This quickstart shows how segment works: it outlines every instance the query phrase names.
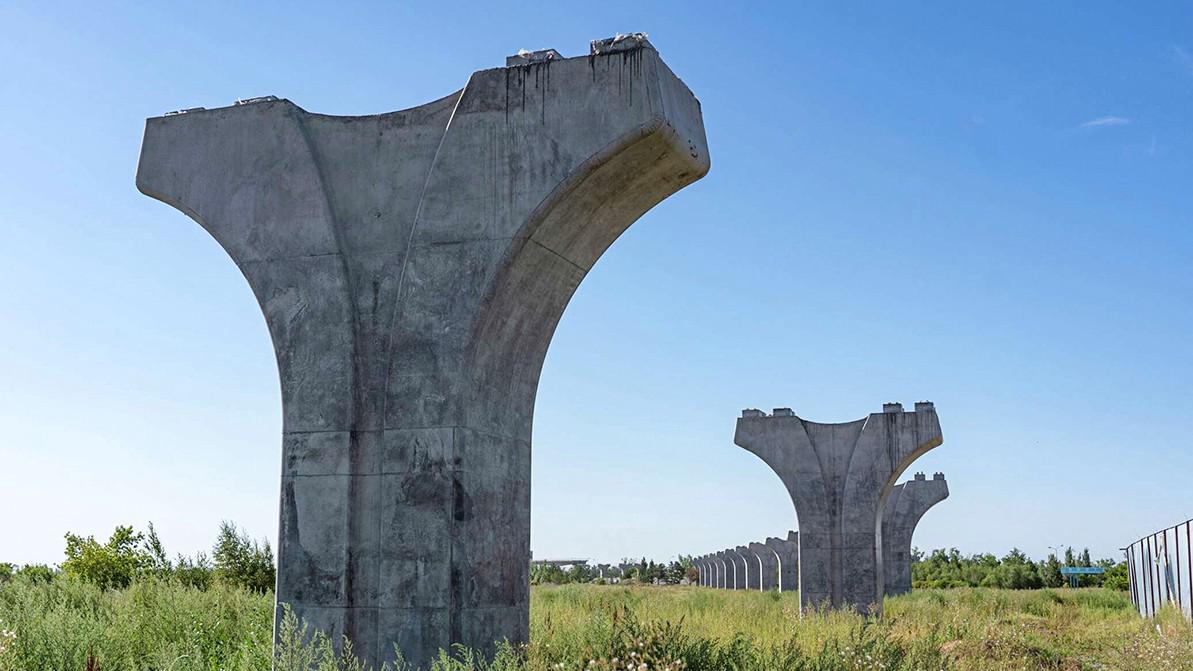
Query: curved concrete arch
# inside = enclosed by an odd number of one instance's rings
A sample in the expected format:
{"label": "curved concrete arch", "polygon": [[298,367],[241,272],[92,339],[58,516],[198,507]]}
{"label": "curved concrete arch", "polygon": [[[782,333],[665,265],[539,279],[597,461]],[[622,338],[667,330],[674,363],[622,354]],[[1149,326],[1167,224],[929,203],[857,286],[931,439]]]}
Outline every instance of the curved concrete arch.
{"label": "curved concrete arch", "polygon": [[714,566],[717,577],[717,581],[714,587],[721,589],[727,589],[730,583],[730,569],[727,565],[724,557],[719,554],[715,554],[711,556],[715,562]]}
{"label": "curved concrete arch", "polygon": [[759,573],[758,583],[760,591],[770,591],[779,589],[780,558],[774,549],[763,543],[750,543],[748,547],[758,559]]}
{"label": "curved concrete arch", "polygon": [[765,544],[775,552],[779,561],[779,590],[786,592],[799,591],[799,573],[798,532],[790,531],[787,539],[772,537],[767,539]]}
{"label": "curved concrete arch", "polygon": [[911,563],[911,548],[914,531],[923,515],[932,507],[949,496],[948,486],[943,473],[936,473],[932,480],[927,480],[923,473],[917,473],[912,480],[895,486],[885,504],[883,515],[883,545],[886,594],[892,596],[910,592],[912,588]]}
{"label": "curved concrete arch", "polygon": [[760,565],[757,555],[747,546],[738,546],[736,549],[737,554],[741,557],[745,565],[746,585],[746,589],[751,590],[760,590],[760,575],[759,571]]}
{"label": "curved concrete arch", "polygon": [[740,574],[740,569],[738,564],[734,557],[735,553],[725,550],[718,554],[725,568],[725,572],[724,589],[734,590],[738,589],[738,582]]}
{"label": "curved concrete arch", "polygon": [[745,410],[737,422],[734,443],[755,454],[772,468],[787,488],[795,508],[799,526],[801,609],[826,602],[835,607],[850,607],[860,612],[881,611],[884,591],[882,508],[897,478],[915,459],[944,442],[933,403],[916,403],[915,412],[905,413],[901,404],[884,404],[883,411],[854,422],[827,424],[804,421],[787,408],[777,408],[771,416],[757,410]]}
{"label": "curved concrete arch", "polygon": [[735,575],[734,590],[744,590],[748,589],[749,573],[748,564],[744,556],[738,548],[731,548],[726,551],[729,559],[734,563]]}
{"label": "curved concrete arch", "polygon": [[495,641],[524,642],[528,635],[529,504],[531,423],[539,373],[557,321],[578,285],[603,251],[646,210],[706,173],[709,163],[699,104],[644,37],[596,41],[588,57],[562,59],[543,52],[512,58],[507,67],[475,72],[463,89],[433,103],[398,112],[353,118],[318,115],[272,97],[220,109],[191,111],[147,120],[137,179],[139,190],[190,215],[220,243],[248,280],[267,320],[277,357],[283,407],[283,453],[277,598],[336,640],[346,634],[363,660],[379,666],[397,643],[414,666],[424,666],[453,644],[490,651]]}

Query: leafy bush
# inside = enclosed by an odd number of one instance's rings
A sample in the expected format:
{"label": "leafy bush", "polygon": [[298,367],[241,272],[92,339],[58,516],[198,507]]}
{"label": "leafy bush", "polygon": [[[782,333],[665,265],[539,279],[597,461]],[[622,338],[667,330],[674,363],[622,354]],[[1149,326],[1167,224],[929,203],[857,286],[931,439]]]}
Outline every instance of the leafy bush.
{"label": "leafy bush", "polygon": [[142,545],[144,540],[143,534],[136,533],[131,526],[118,526],[106,544],[101,544],[92,536],[83,537],[70,533],[66,533],[66,559],[62,565],[63,573],[98,586],[102,589],[128,587],[139,572],[150,565],[151,557]]}
{"label": "leafy bush", "polygon": [[206,555],[200,552],[193,560],[180,555],[172,571],[173,577],[183,585],[203,590],[209,588],[213,581],[214,575],[214,570]]}
{"label": "leafy bush", "polygon": [[33,583],[48,583],[52,581],[56,572],[49,567],[43,564],[32,564],[21,567],[15,575]]}
{"label": "leafy bush", "polygon": [[1102,585],[1107,589],[1119,591],[1127,591],[1130,587],[1130,580],[1128,570],[1127,562],[1119,562],[1104,573]]}

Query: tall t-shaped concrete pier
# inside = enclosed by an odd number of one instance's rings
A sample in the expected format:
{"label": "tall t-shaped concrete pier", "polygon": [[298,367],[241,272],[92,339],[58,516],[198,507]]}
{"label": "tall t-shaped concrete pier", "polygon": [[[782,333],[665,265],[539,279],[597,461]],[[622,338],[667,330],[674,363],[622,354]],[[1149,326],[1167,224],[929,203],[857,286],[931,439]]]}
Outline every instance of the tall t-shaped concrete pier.
{"label": "tall t-shaped concrete pier", "polygon": [[911,548],[913,533],[923,515],[933,506],[949,496],[948,485],[942,473],[937,473],[928,481],[923,473],[917,473],[913,479],[893,487],[884,507],[882,534],[884,550],[883,554],[885,593],[892,596],[910,592],[912,588],[911,561]]}
{"label": "tall t-shaped concrete pier", "polygon": [[880,510],[899,476],[915,459],[943,442],[935,409],[930,402],[916,403],[915,412],[906,413],[900,404],[884,404],[884,411],[850,423],[824,424],[805,421],[786,408],[777,409],[769,416],[758,410],[745,410],[737,422],[735,443],[757,455],[779,475],[795,506],[799,524],[800,606],[813,607],[825,602],[834,607],[850,606],[860,611],[881,607],[884,590]]}
{"label": "tall t-shaped concrete pier", "polygon": [[377,664],[396,642],[413,664],[426,666],[439,648],[458,643],[487,650],[496,639],[527,640],[531,422],[541,366],[556,324],[573,292],[605,249],[646,210],[707,173],[709,162],[699,103],[641,35],[594,42],[589,56],[564,59],[552,50],[511,57],[506,67],[474,72],[463,89],[420,107],[375,116],[337,117],[308,113],[289,101],[268,97],[221,109],[197,110],[147,120],[137,188],[191,216],[225,248],[252,287],[267,320],[277,356],[284,416],[278,599],[334,637],[346,633],[366,659]]}

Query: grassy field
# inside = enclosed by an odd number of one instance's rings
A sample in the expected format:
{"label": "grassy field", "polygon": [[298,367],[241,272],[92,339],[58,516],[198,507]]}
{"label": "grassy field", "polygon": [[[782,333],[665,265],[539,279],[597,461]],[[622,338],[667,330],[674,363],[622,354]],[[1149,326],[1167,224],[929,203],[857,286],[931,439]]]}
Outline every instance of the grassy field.
{"label": "grassy field", "polygon": [[[799,618],[795,595],[717,591],[692,587],[569,586],[533,588],[532,597],[532,644],[521,650],[506,649],[489,669],[504,671],[671,669],[760,671],[782,669],[817,671],[1056,670],[1193,671],[1193,628],[1172,611],[1153,623],[1137,618],[1124,594],[1097,589],[1020,592],[979,589],[923,591],[887,601],[885,618],[878,620],[836,612]],[[198,591],[167,583],[141,582],[125,590],[105,592],[67,579],[47,585],[15,581],[0,586],[0,628],[14,634],[0,637],[2,671],[84,671],[91,655],[102,670],[239,671],[271,669],[271,598],[225,588]],[[279,655],[279,670],[354,668],[332,657],[325,644],[298,643],[299,633],[293,630]],[[457,656],[436,666],[443,671],[481,668]]]}

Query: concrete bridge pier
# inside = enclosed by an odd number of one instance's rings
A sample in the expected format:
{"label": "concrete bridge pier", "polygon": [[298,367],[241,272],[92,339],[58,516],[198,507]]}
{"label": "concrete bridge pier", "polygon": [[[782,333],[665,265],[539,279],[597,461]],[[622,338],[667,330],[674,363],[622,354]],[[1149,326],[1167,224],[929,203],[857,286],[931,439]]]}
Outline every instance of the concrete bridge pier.
{"label": "concrete bridge pier", "polygon": [[786,592],[799,591],[799,571],[798,532],[789,531],[787,539],[772,537],[766,539],[765,545],[770,548],[776,553],[779,563],[779,590]]}
{"label": "concrete bridge pier", "polygon": [[749,543],[748,548],[758,558],[759,590],[764,591],[778,590],[779,581],[779,558],[775,550],[764,543]]}
{"label": "concrete bridge pier", "polygon": [[885,581],[881,521],[883,506],[898,478],[915,459],[944,441],[933,403],[916,403],[914,412],[905,412],[899,403],[884,404],[883,411],[853,422],[834,424],[815,423],[798,418],[790,409],[781,408],[768,415],[758,410],[745,410],[737,422],[735,443],[758,456],[778,475],[790,494],[798,519],[800,564],[801,608],[813,607],[826,602],[832,607],[881,612]]}
{"label": "concrete bridge pier", "polygon": [[460,644],[486,652],[500,639],[527,640],[531,422],[541,365],[557,323],[574,291],[606,248],[644,212],[708,172],[709,162],[699,103],[642,35],[594,41],[587,56],[561,59],[553,49],[509,58],[506,66],[474,72],[461,90],[416,108],[370,116],[335,117],[313,113],[271,96],[213,110],[197,109],[147,120],[136,187],[190,216],[222,245],[250,284],[267,321],[277,359],[283,408],[278,600],[336,640],[346,634],[364,660],[375,666],[390,660],[395,642],[413,665],[427,667],[441,649]]}
{"label": "concrete bridge pier", "polygon": [[740,589],[739,584],[744,578],[742,571],[741,565],[736,557],[736,553],[729,550],[724,550],[719,555],[726,568],[726,572],[725,589],[733,590]]}
{"label": "concrete bridge pier", "polygon": [[737,554],[741,557],[746,567],[746,589],[756,591],[760,589],[760,566],[759,559],[754,551],[747,546],[738,546],[736,549]]}
{"label": "concrete bridge pier", "polygon": [[937,473],[928,481],[923,473],[917,473],[912,480],[894,486],[884,506],[883,531],[885,585],[886,595],[892,596],[910,592],[912,588],[911,561],[912,535],[921,518],[929,509],[949,496],[949,489],[943,473]]}

